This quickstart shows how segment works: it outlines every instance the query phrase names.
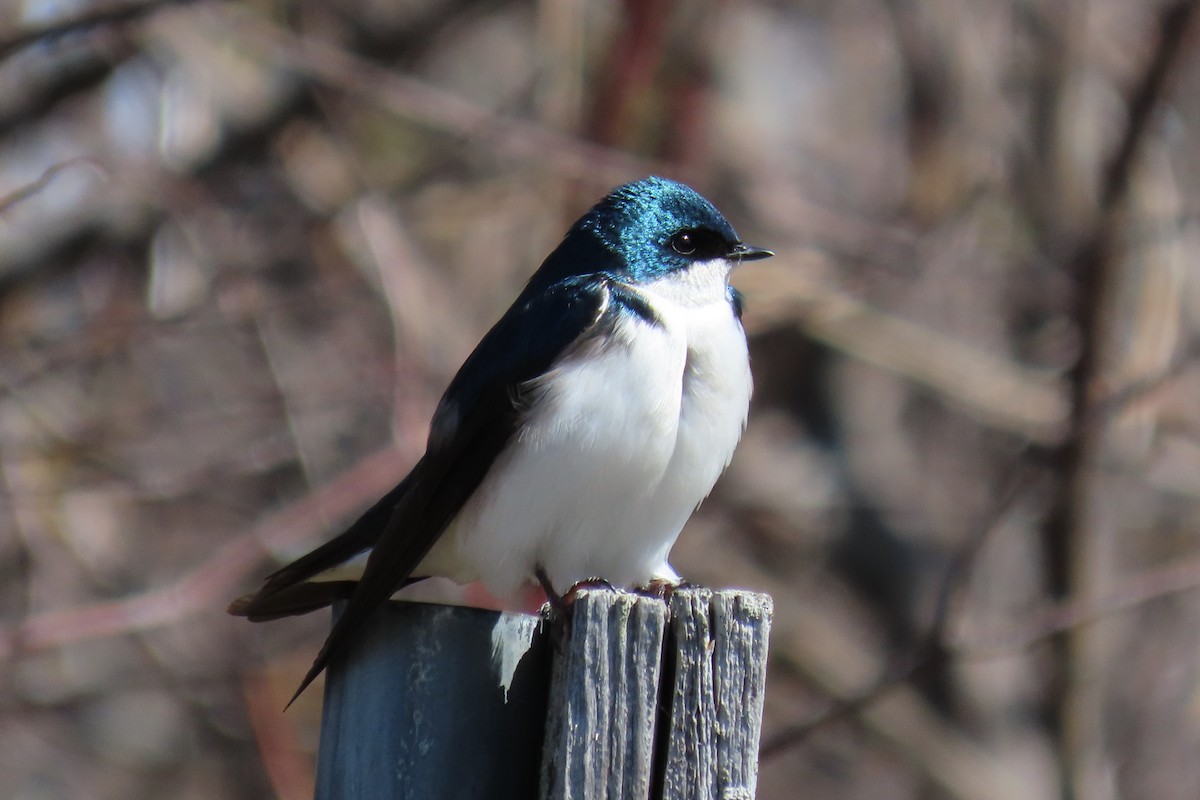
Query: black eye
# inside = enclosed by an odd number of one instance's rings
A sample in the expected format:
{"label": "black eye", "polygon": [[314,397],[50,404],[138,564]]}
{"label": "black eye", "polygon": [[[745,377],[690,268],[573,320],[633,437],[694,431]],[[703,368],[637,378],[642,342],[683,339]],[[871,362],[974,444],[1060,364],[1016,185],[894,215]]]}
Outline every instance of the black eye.
{"label": "black eye", "polygon": [[689,231],[681,231],[670,238],[669,243],[674,251],[682,255],[691,255],[695,253],[696,249],[696,245],[693,234]]}
{"label": "black eye", "polygon": [[668,240],[668,244],[674,252],[694,260],[706,260],[721,257],[728,254],[731,246],[724,237],[714,231],[703,228],[691,228],[678,231]]}

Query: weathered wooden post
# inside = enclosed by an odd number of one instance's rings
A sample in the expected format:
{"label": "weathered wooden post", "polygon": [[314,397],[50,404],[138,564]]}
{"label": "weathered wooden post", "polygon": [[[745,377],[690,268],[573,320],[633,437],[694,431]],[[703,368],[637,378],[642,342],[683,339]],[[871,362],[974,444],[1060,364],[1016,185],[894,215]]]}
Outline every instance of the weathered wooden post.
{"label": "weathered wooden post", "polygon": [[362,639],[328,669],[318,758],[316,797],[320,800],[353,800],[532,797],[536,796],[549,668],[546,636],[538,634],[543,621],[537,616],[422,603],[390,602],[377,611]]}
{"label": "weathered wooden post", "polygon": [[671,636],[667,656],[673,660],[673,674],[661,702],[670,708],[662,800],[752,800],[756,789],[769,630],[772,608],[769,596],[729,591],[700,590],[676,592],[671,602]]}
{"label": "weathered wooden post", "polygon": [[570,616],[555,633],[541,782],[543,800],[567,800],[571,798],[603,798],[607,800],[642,800],[651,797],[654,752],[667,607],[662,601],[648,597],[602,591],[583,591],[577,596]]}
{"label": "weathered wooden post", "polygon": [[677,590],[669,606],[656,598],[597,590],[580,591],[569,615],[561,619],[414,603],[388,603],[359,643],[329,668],[318,765],[317,800],[397,798],[541,798],[545,800],[741,800],[754,797],[771,605],[768,597],[740,591]]}

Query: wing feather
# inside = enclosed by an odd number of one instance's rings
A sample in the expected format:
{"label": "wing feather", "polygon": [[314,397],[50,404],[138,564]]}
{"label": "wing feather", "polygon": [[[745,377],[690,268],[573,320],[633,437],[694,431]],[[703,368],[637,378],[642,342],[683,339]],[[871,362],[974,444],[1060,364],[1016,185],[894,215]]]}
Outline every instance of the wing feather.
{"label": "wing feather", "polygon": [[[595,333],[609,303],[609,280],[590,276],[564,280],[534,292],[532,285],[486,335],[452,381],[435,412],[426,453],[403,482],[384,499],[392,506],[386,522],[376,534],[364,572],[293,700],[358,633],[371,613],[401,587],[476,489],[515,432],[524,409],[523,394],[529,384],[552,367],[561,355]],[[317,549],[311,562],[295,569],[283,568],[278,584],[297,575],[309,575],[317,565]],[[345,546],[328,546],[328,553],[342,554],[370,538],[364,527]]]}

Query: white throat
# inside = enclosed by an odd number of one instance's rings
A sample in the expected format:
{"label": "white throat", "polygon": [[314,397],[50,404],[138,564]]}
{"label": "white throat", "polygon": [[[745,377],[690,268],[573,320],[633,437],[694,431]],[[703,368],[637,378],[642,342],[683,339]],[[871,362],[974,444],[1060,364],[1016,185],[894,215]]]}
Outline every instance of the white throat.
{"label": "white throat", "polygon": [[652,282],[640,285],[637,289],[654,298],[665,300],[682,307],[698,307],[728,302],[728,277],[735,264],[724,257],[706,261],[696,262],[685,270],[673,272]]}

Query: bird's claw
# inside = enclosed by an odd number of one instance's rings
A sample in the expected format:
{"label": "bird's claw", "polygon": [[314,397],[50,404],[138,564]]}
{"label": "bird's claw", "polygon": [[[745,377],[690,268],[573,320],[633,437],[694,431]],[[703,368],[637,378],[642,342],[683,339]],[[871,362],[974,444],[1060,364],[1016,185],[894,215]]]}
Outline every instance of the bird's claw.
{"label": "bird's claw", "polygon": [[535,578],[545,593],[552,608],[558,611],[563,611],[572,605],[575,601],[579,592],[586,589],[603,589],[615,592],[621,591],[607,580],[600,577],[589,577],[575,583],[563,594],[559,594],[554,588],[543,567],[539,565],[535,570]]}
{"label": "bird's claw", "polygon": [[[559,594],[552,585],[543,567],[539,565],[534,572],[536,579],[545,593],[551,607],[557,611],[563,611],[570,607],[576,600],[579,592],[588,589],[602,589],[614,592],[623,591],[606,579],[599,577],[586,578],[571,585],[565,593]],[[659,578],[651,580],[647,585],[633,589],[634,593],[641,596],[657,599],[669,604],[675,591],[691,587],[690,583],[685,580],[674,581]]]}
{"label": "bird's claw", "polygon": [[658,599],[669,604],[675,591],[693,586],[685,580],[674,582],[667,579],[653,579],[646,585],[633,590],[640,595]]}
{"label": "bird's claw", "polygon": [[566,605],[572,604],[580,591],[588,589],[603,589],[614,592],[619,592],[620,590],[607,580],[599,577],[589,577],[577,582],[570,587],[562,599]]}

